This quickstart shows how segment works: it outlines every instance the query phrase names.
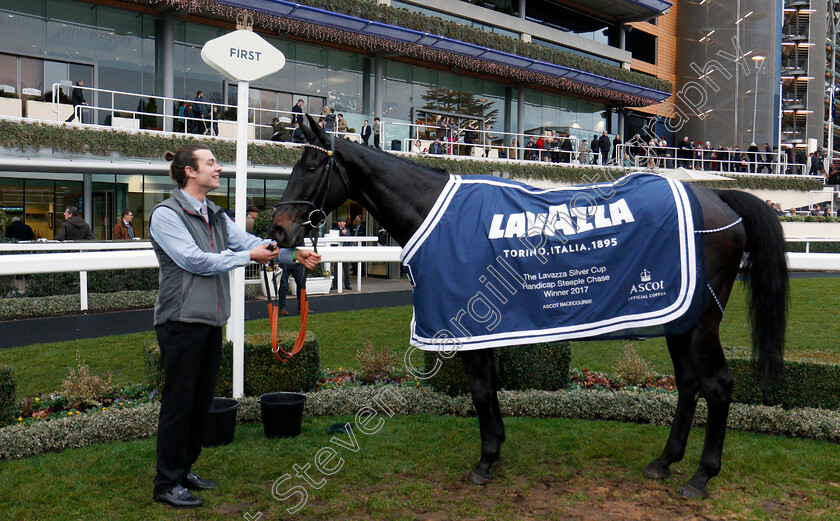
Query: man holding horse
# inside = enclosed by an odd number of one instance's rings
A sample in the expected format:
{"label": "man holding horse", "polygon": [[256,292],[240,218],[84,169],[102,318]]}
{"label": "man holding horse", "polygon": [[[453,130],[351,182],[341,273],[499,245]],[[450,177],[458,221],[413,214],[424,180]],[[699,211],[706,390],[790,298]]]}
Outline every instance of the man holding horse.
{"label": "man holding horse", "polygon": [[247,265],[252,261],[264,263],[274,259],[287,266],[299,261],[308,268],[314,268],[321,256],[311,251],[276,248],[274,242],[250,235],[234,224],[221,208],[208,199],[207,195],[218,188],[221,168],[212,152],[205,146],[193,145],[165,155],[170,164],[170,176],[178,185],[171,193],[171,197],[156,206],[150,217],[151,241],[160,265],[160,290],[155,306],[155,326],[165,378],[163,389],[157,441],[157,463],[153,499],[176,508],[191,508],[199,506],[204,502],[189,491],[215,489],[216,483],[198,477],[191,468],[200,454],[205,423],[215,388],[221,356],[222,327],[230,316],[230,287],[228,271]]}

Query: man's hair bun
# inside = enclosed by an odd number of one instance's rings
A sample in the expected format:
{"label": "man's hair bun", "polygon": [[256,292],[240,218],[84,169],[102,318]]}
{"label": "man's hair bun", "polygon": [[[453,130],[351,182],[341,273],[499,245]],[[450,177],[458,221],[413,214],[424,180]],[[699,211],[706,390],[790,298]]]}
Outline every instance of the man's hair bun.
{"label": "man's hair bun", "polygon": [[175,158],[175,154],[170,151],[166,151],[164,156],[165,160],[170,162],[174,160]]}

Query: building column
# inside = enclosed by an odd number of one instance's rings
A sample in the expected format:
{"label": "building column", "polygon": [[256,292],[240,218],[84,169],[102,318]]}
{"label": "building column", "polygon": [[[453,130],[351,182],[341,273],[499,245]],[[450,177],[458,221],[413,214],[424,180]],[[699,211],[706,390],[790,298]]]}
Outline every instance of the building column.
{"label": "building column", "polygon": [[86,223],[93,228],[92,213],[93,213],[92,194],[92,173],[83,173],[83,208],[81,209]]}
{"label": "building column", "polygon": [[378,53],[374,55],[374,110],[373,117],[383,117],[383,101],[384,89],[383,66],[384,58],[382,53]]}
{"label": "building column", "polygon": [[518,134],[517,139],[519,149],[517,152],[517,158],[521,160],[524,158],[524,147],[526,143],[524,136],[525,120],[525,90],[522,84],[518,84],[517,119],[517,128],[516,133]]}
{"label": "building column", "polygon": [[[170,14],[165,14],[163,20],[163,38],[162,61],[163,83],[162,95],[167,98],[174,98],[174,52],[175,30],[175,17]],[[163,102],[163,114],[166,116],[171,116],[175,114],[174,108],[171,102]],[[173,119],[169,117],[164,117],[164,130],[170,133],[173,129]]]}
{"label": "building column", "polygon": [[519,0],[519,16],[522,20],[526,18],[526,0]]}

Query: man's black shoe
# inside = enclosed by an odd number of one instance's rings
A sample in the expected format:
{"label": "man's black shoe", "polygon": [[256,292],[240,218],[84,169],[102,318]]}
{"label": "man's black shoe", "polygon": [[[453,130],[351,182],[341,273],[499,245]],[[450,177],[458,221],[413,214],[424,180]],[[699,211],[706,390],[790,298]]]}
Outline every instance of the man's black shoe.
{"label": "man's black shoe", "polygon": [[346,290],[352,290],[352,287],[349,285],[347,285],[343,288]]}
{"label": "man's black shoe", "polygon": [[162,493],[155,492],[153,498],[155,501],[167,504],[175,508],[193,508],[201,506],[203,504],[203,500],[197,497],[181,485],[177,485],[170,490],[170,491]]}
{"label": "man's black shoe", "polygon": [[183,484],[184,487],[190,490],[210,490],[214,489],[218,487],[217,483],[207,480],[198,477],[195,473],[191,472],[185,476]]}

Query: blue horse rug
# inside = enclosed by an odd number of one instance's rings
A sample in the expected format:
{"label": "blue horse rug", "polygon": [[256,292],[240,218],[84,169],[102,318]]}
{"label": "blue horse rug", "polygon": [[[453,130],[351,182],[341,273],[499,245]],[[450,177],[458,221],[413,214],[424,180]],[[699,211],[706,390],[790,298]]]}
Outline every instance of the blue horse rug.
{"label": "blue horse rug", "polygon": [[423,350],[477,349],[571,339],[630,338],[679,334],[694,325],[705,303],[702,267],[702,240],[694,232],[695,223],[703,223],[699,202],[682,183],[651,174],[634,173],[609,183],[554,189],[539,189],[517,182],[489,176],[451,176],[425,221],[404,248],[401,257],[413,286],[414,314],[411,327],[411,344]]}

